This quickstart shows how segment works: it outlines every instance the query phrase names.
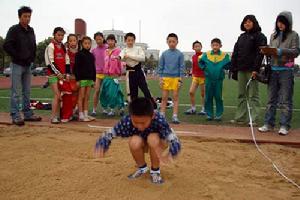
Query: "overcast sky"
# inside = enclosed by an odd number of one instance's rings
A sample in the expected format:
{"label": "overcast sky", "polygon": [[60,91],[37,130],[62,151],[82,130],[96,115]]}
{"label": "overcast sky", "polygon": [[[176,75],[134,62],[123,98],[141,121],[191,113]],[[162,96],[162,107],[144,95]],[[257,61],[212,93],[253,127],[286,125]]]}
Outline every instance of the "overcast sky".
{"label": "overcast sky", "polygon": [[202,42],[205,50],[209,49],[211,39],[218,36],[223,42],[223,50],[227,51],[231,51],[236,40],[240,33],[240,24],[244,16],[248,14],[254,14],[257,18],[262,28],[263,32],[269,38],[274,28],[275,19],[279,12],[284,10],[288,10],[292,12],[294,22],[293,26],[294,30],[300,33],[300,0],[224,0],[146,0],[108,0],[104,1],[96,0],[53,0],[49,1],[41,0],[0,0],[1,23],[0,30],[0,35],[5,37],[7,31],[10,26],[18,22],[17,9],[23,5],[30,6],[33,10],[31,25],[35,31],[38,42],[50,36],[55,26],[62,26],[70,33],[74,32],[74,18],[83,18],[87,23],[87,33],[90,37],[97,31],[107,30],[112,28],[112,20],[114,20],[114,28],[126,32],[135,32],[138,38],[138,29],[139,19],[142,23],[142,42],[148,43],[149,47],[164,50],[168,47],[165,42],[166,35],[171,32],[175,32],[179,37],[179,43],[178,48],[183,51],[191,51],[191,45],[193,41],[198,40]]}

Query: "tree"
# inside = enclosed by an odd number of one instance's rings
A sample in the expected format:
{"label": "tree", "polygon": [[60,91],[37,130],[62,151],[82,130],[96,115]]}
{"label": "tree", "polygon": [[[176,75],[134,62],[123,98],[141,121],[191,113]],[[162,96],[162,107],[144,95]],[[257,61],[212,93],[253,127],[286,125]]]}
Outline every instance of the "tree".
{"label": "tree", "polygon": [[145,63],[145,69],[148,70],[152,70],[157,66],[158,62],[159,61],[155,60],[154,56],[153,55],[152,53],[148,59],[146,56]]}
{"label": "tree", "polygon": [[40,66],[45,66],[45,57],[44,59],[45,51],[46,47],[48,46],[52,39],[52,37],[51,39],[50,37],[42,41],[37,44],[36,55],[35,63],[39,65]]}
{"label": "tree", "polygon": [[191,70],[192,66],[192,62],[189,60],[185,60],[185,73],[189,74]]}

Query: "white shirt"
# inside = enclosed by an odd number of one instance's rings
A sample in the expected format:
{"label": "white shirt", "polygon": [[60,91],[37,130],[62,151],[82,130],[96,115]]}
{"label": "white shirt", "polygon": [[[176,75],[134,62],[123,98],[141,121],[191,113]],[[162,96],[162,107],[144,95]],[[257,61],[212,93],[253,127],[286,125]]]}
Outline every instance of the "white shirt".
{"label": "white shirt", "polygon": [[[53,65],[54,61],[54,44],[51,42],[47,47],[45,51],[45,62],[46,66],[50,65],[52,70],[53,70],[56,75],[60,74],[59,70]],[[70,60],[68,55],[66,52],[65,56],[66,64],[70,64]]]}
{"label": "white shirt", "polygon": [[[123,61],[125,61],[127,66],[132,67],[133,67],[140,63],[145,61],[145,54],[142,48],[134,45],[132,48],[126,47],[121,51],[120,56]],[[124,56],[126,55],[128,56],[125,60]]]}

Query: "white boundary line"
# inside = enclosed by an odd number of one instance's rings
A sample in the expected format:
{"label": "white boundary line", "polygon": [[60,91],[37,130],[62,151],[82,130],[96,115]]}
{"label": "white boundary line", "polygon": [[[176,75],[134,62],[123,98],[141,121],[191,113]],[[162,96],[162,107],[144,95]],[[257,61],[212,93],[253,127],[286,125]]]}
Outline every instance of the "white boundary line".
{"label": "white boundary line", "polygon": [[[46,98],[40,97],[42,98],[38,97],[32,97],[32,99],[44,100],[45,101],[52,101],[52,98]],[[191,105],[189,104],[179,104],[180,107],[188,107]],[[236,108],[236,106],[227,105],[226,107],[226,105],[223,107],[228,108]],[[0,99],[10,99],[10,97],[6,97],[0,96]],[[293,111],[300,112],[300,108],[294,108]],[[264,107],[260,107],[260,109],[264,110],[266,108]],[[196,104],[196,107],[200,107],[202,106],[198,104],[197,106]]]}

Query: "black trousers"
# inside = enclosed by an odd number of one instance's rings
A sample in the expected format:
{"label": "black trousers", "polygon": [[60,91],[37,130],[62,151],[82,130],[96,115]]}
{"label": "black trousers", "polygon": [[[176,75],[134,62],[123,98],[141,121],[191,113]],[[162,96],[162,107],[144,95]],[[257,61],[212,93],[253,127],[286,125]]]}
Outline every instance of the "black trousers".
{"label": "black trousers", "polygon": [[142,69],[141,68],[137,68],[134,70],[128,70],[127,73],[127,93],[129,102],[138,97],[138,88],[140,88],[146,98],[150,99],[153,104],[153,105],[156,110],[156,103],[152,97],[152,96],[149,90],[146,80],[145,75]]}

